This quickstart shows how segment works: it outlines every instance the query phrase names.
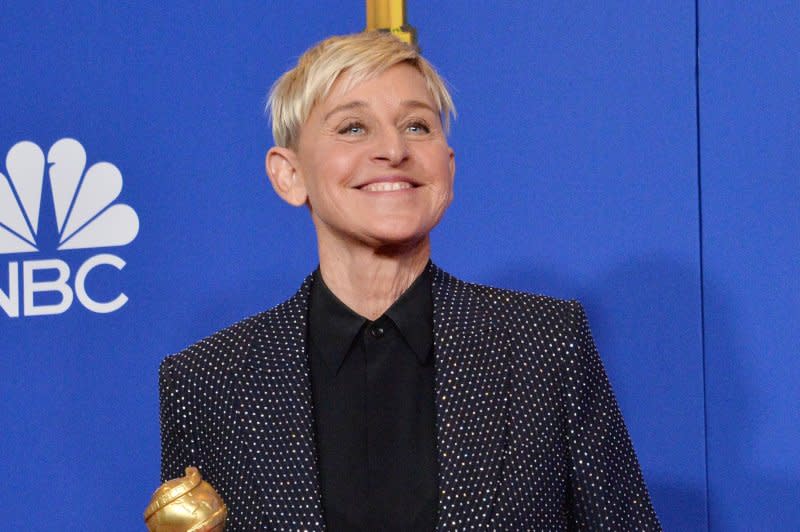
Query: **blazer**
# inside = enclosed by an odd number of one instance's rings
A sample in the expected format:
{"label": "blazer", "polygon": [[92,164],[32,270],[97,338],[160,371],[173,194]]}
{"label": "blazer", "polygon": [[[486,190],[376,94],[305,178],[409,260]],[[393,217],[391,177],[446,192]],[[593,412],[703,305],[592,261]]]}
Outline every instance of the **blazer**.
{"label": "blazer", "polygon": [[[434,337],[436,430],[439,465],[439,502],[437,531],[488,528],[494,530],[660,530],[629,436],[592,339],[584,312],[578,303],[473,284],[456,279],[431,263]],[[306,341],[311,275],[293,297],[278,306],[233,325],[162,361],[159,380],[162,451],[162,481],[183,475],[185,467],[194,464],[221,495],[229,509],[228,530],[324,530],[324,519],[317,473],[314,420]]]}

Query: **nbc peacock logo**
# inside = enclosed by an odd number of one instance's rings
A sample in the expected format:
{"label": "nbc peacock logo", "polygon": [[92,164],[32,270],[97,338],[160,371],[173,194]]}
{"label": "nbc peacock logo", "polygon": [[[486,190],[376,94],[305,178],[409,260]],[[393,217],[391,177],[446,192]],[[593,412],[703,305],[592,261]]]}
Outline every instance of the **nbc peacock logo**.
{"label": "nbc peacock logo", "polygon": [[[123,179],[118,167],[108,162],[97,162],[86,169],[87,156],[84,148],[76,139],[64,138],[54,143],[45,156],[43,150],[35,143],[28,141],[18,142],[8,151],[5,162],[5,175],[0,169],[0,254],[20,254],[26,259],[29,254],[41,254],[46,235],[56,235],[55,251],[125,246],[134,240],[139,230],[139,219],[133,208],[116,201],[122,190]],[[6,292],[0,287],[0,307],[8,317],[52,315],[66,312],[76,299],[88,310],[98,313],[111,313],[122,307],[129,300],[124,293],[100,300],[87,287],[91,272],[99,266],[110,266],[121,271],[126,263],[120,256],[101,252],[83,261],[73,276],[70,266],[66,261],[56,258],[28,260],[13,260],[7,263],[8,282]],[[55,227],[40,228],[43,209],[42,200],[49,188]]]}

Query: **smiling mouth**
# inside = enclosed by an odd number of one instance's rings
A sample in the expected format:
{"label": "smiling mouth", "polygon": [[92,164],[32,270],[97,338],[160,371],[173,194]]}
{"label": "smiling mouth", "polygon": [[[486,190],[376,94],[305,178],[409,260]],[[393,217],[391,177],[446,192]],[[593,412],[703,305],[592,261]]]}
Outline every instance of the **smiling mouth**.
{"label": "smiling mouth", "polygon": [[415,188],[415,186],[411,183],[403,181],[398,181],[396,182],[379,182],[371,183],[358,188],[360,190],[374,192],[389,192]]}

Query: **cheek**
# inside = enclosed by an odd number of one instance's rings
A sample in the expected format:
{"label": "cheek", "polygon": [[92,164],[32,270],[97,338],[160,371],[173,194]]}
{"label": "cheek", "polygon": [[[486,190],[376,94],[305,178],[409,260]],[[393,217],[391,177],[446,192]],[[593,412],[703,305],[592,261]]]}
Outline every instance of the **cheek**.
{"label": "cheek", "polygon": [[325,151],[321,150],[314,153],[314,157],[307,161],[302,167],[302,171],[306,186],[309,192],[313,196],[317,195],[336,181],[336,176],[341,172],[336,158],[329,156]]}
{"label": "cheek", "polygon": [[447,195],[452,197],[452,192],[454,181],[454,175],[449,157],[441,157],[438,161],[435,170],[437,176],[438,176],[437,180],[441,187],[446,190]]}
{"label": "cheek", "polygon": [[450,205],[453,199],[453,192],[452,185],[443,191],[441,202],[441,213],[443,213]]}
{"label": "cheek", "polygon": [[359,163],[359,158],[349,153],[342,153],[340,150],[326,153],[320,153],[315,165],[315,176],[320,183],[320,187],[346,187],[355,181],[358,175]]}
{"label": "cheek", "polygon": [[454,176],[450,162],[449,157],[447,157],[440,163],[440,172],[442,177],[441,182],[441,208],[442,212],[447,209],[453,200],[454,192]]}
{"label": "cheek", "polygon": [[437,218],[440,218],[452,202],[453,198],[453,180],[448,170],[448,166],[445,163],[439,170],[439,177],[436,181],[435,192],[433,199],[433,205]]}

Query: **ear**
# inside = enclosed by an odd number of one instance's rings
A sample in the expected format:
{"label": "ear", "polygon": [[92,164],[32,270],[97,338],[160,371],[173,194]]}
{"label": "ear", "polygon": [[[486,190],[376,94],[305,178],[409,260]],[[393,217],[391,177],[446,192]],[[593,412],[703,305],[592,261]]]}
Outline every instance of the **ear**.
{"label": "ear", "polygon": [[276,193],[285,201],[291,205],[300,207],[307,202],[307,193],[304,182],[298,175],[297,157],[294,151],[288,148],[275,146],[271,148],[267,153],[265,162],[267,174]]}

